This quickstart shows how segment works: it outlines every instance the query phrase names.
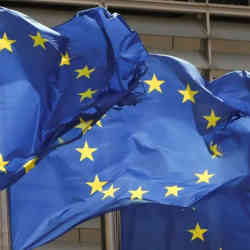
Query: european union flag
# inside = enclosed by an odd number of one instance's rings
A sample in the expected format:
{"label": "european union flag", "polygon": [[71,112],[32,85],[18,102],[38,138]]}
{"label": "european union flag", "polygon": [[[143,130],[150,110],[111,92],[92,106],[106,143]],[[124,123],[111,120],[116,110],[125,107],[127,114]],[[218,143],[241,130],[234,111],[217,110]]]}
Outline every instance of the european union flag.
{"label": "european union flag", "polygon": [[[250,121],[244,108],[249,100],[243,97],[249,93],[247,89],[248,74],[244,72],[236,72],[209,84],[200,75],[197,69],[188,62],[169,56],[150,55],[146,61],[147,71],[138,79],[137,86],[130,95],[123,99],[121,105],[111,109],[93,126],[89,127],[88,131],[83,130],[83,137],[48,153],[31,172],[10,188],[12,238],[14,250],[31,249],[54,239],[76,225],[90,218],[111,210],[130,205],[154,203],[185,207],[190,206],[206,196],[214,193],[218,189],[230,183],[242,183],[249,189],[249,165]],[[197,217],[196,221],[185,222],[185,238],[197,242],[196,238],[205,238],[209,231],[209,220],[204,222]],[[228,77],[236,77],[238,85],[234,86],[240,95],[233,98],[242,104],[234,106],[226,89]],[[65,141],[82,130],[80,123],[59,139]],[[241,195],[241,186],[235,185],[234,195]],[[239,227],[247,228],[245,220],[239,220]],[[229,188],[228,206],[233,202]],[[187,243],[182,244],[179,249],[186,249]],[[224,85],[225,89],[220,91],[218,85]],[[213,244],[219,249],[223,244]],[[219,199],[215,198],[214,208]],[[135,106],[126,106],[132,102]],[[235,204],[235,210],[241,206]],[[232,90],[233,80],[229,86]],[[224,204],[221,199],[219,207]],[[221,226],[221,230],[229,229]],[[194,212],[187,209],[189,214]],[[234,220],[227,222],[234,224]],[[247,200],[247,191],[244,196]],[[196,247],[201,245],[194,243]]]}
{"label": "european union flag", "polygon": [[185,208],[155,204],[148,204],[133,206],[121,209],[121,221],[122,229],[121,250],[149,250],[153,249],[162,250],[182,250],[186,249],[191,250],[244,250],[249,249],[250,245],[249,230],[250,232],[250,220],[249,213],[250,209],[249,190],[249,179],[248,183],[241,180],[237,180],[226,184],[222,187],[207,196],[191,207]]}
{"label": "european union flag", "polygon": [[56,146],[58,138],[76,125],[81,121],[80,127],[85,131],[103,116],[107,110],[116,105],[126,96],[130,95],[136,86],[139,78],[145,70],[145,61],[147,54],[136,33],[129,28],[119,15],[112,15],[102,7],[80,12],[70,21],[53,29],[44,26],[21,13],[4,8],[0,8],[0,61],[2,66],[0,70],[0,129],[1,133],[0,150],[0,189],[7,187],[16,181],[32,168]]}

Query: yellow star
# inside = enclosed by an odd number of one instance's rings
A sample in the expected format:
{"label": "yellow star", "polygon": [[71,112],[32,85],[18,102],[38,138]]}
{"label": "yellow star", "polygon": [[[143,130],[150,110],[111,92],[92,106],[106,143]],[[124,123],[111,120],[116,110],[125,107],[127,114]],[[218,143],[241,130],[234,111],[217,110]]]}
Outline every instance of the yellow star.
{"label": "yellow star", "polygon": [[221,157],[223,154],[220,152],[219,152],[217,147],[219,146],[216,144],[211,143],[209,149],[210,147],[210,151],[213,153],[212,158]]}
{"label": "yellow star", "polygon": [[91,187],[91,191],[90,195],[92,195],[96,192],[98,191],[102,192],[103,190],[103,186],[108,183],[105,181],[100,181],[98,175],[96,175],[94,181],[92,182],[87,182],[85,183]]}
{"label": "yellow star", "polygon": [[127,192],[131,193],[131,195],[130,199],[132,200],[137,199],[142,200],[142,196],[146,193],[150,192],[146,190],[142,190],[142,188],[140,185],[139,188],[136,190],[131,190]]}
{"label": "yellow star", "polygon": [[84,160],[86,158],[91,159],[89,160],[94,161],[92,154],[94,152],[98,149],[96,148],[89,148],[87,141],[86,140],[83,148],[76,148],[76,152],[77,151],[81,153],[80,161]]}
{"label": "yellow star", "polygon": [[60,137],[57,139],[59,144],[65,143],[64,142],[64,140]]}
{"label": "yellow star", "polygon": [[[101,120],[100,120],[96,122],[97,126],[101,127],[102,129],[103,127]],[[101,119],[106,117],[106,114],[104,114]]]}
{"label": "yellow star", "polygon": [[210,178],[211,178],[216,174],[208,174],[208,170],[205,170],[204,173],[200,174],[198,173],[194,174],[200,179],[197,180],[197,184],[202,183],[200,182],[204,182],[209,183],[210,182]]}
{"label": "yellow star", "polygon": [[5,49],[6,49],[12,53],[13,52],[12,47],[11,45],[17,41],[15,40],[8,40],[8,38],[6,33],[4,33],[2,38],[0,40],[0,51],[4,50]]}
{"label": "yellow star", "polygon": [[199,223],[197,223],[194,229],[191,229],[187,231],[191,233],[192,233],[192,237],[191,240],[193,240],[197,238],[198,238],[203,241],[204,241],[204,239],[203,234],[207,232],[209,230],[205,229],[201,229]]}
{"label": "yellow star", "polygon": [[23,166],[25,170],[26,175],[29,171],[35,167],[37,160],[38,162],[38,157],[34,157],[34,158],[30,160],[26,163],[23,165]]}
{"label": "yellow star", "polygon": [[162,84],[166,82],[163,80],[158,80],[155,73],[154,75],[153,73],[153,76],[151,80],[145,80],[144,82],[149,85],[148,93],[150,93],[154,90],[156,90],[161,93],[162,93],[161,87],[161,83]]}
{"label": "yellow star", "polygon": [[68,52],[66,52],[64,56],[64,54],[61,54],[61,61],[59,66],[68,65],[70,65],[70,58]]}
{"label": "yellow star", "polygon": [[110,188],[106,190],[103,190],[102,192],[104,195],[102,199],[104,199],[108,197],[110,197],[114,198],[114,193],[120,189],[121,188],[114,188],[113,183]]}
{"label": "yellow star", "polygon": [[93,120],[84,121],[81,117],[80,119],[80,123],[76,126],[75,127],[75,128],[79,128],[82,129],[82,134],[84,134],[93,127],[91,126],[93,121]]}
{"label": "yellow star", "polygon": [[98,91],[96,90],[91,90],[91,89],[90,87],[87,91],[79,93],[80,94],[77,94],[81,96],[80,101],[81,102],[86,98],[92,99],[91,98],[93,97],[93,93],[94,94]]}
{"label": "yellow star", "polygon": [[101,120],[100,120],[96,122],[97,126],[101,127],[102,129],[103,127],[103,126],[101,122]]}
{"label": "yellow star", "polygon": [[35,36],[31,35],[30,36],[34,41],[33,47],[41,46],[44,50],[45,48],[46,50],[45,43],[48,42],[48,39],[43,38],[40,33],[41,32],[37,32],[37,34]]}
{"label": "yellow star", "polygon": [[182,103],[184,103],[189,100],[190,101],[193,103],[195,103],[195,99],[194,96],[200,92],[198,91],[194,91],[191,89],[189,84],[188,83],[185,90],[179,90],[178,92],[183,95],[183,98]]}
{"label": "yellow star", "polygon": [[211,127],[215,127],[217,122],[221,119],[221,117],[217,117],[215,114],[214,110],[212,109],[211,108],[211,112],[209,116],[204,116],[202,117],[208,121],[207,127],[206,127],[207,129]]}
{"label": "yellow star", "polygon": [[4,161],[2,154],[0,154],[0,171],[6,173],[7,173],[6,167],[5,167],[9,162],[8,161]]}
{"label": "yellow star", "polygon": [[78,74],[76,78],[78,79],[83,76],[87,77],[88,79],[90,78],[90,74],[96,70],[94,68],[90,69],[89,69],[87,65],[81,69],[78,69],[74,71],[79,73]]}
{"label": "yellow star", "polygon": [[165,195],[165,197],[172,195],[177,196],[178,196],[178,193],[179,191],[185,189],[181,187],[179,187],[176,185],[174,186],[167,186],[164,188],[168,190],[167,191]]}

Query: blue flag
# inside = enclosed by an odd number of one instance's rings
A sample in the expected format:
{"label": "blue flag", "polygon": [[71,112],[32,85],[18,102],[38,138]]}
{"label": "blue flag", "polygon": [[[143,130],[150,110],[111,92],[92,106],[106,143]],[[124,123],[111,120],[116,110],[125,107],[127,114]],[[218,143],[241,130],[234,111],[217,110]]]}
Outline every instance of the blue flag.
{"label": "blue flag", "polygon": [[[33,170],[10,188],[12,238],[13,250],[31,249],[54,239],[78,224],[90,218],[111,210],[134,204],[156,203],[160,204],[185,207],[190,206],[228,183],[240,181],[247,185],[249,166],[250,120],[246,111],[249,99],[242,97],[247,96],[249,77],[246,72],[235,72],[210,84],[205,81],[195,67],[186,61],[169,56],[150,55],[146,61],[146,71],[138,80],[136,88],[117,105],[111,109],[93,126],[87,130],[82,128],[83,119],[72,129],[60,138],[61,143],[68,140],[82,130],[83,137],[48,153]],[[232,93],[232,100],[237,100],[240,104],[235,106],[226,89],[237,88],[238,97]],[[194,232],[198,226],[196,221],[186,227]],[[234,76],[238,85],[226,84]],[[199,222],[200,229],[208,230],[206,223]],[[225,89],[221,91],[217,85],[224,85]],[[234,190],[240,193],[241,187]],[[187,237],[193,235],[190,230]]]}
{"label": "blue flag", "polygon": [[149,250],[153,249],[162,250],[182,250],[186,249],[191,250],[236,250],[244,250],[249,249],[250,243],[249,233],[250,229],[250,220],[249,179],[248,183],[241,180],[237,180],[229,183],[220,188],[189,208],[184,208],[154,204],[149,204],[133,206],[121,209],[121,227],[122,229],[121,250]]}
{"label": "blue flag", "polygon": [[1,133],[0,150],[0,189],[7,187],[16,181],[31,169],[40,160],[56,147],[58,137],[65,133],[81,121],[87,121],[81,127],[86,129],[100,119],[105,112],[115,105],[120,105],[123,98],[132,94],[139,78],[145,70],[145,61],[147,54],[136,33],[130,29],[119,15],[112,15],[102,7],[80,12],[70,21],[53,29],[44,26],[21,13],[4,8],[0,8],[0,61],[2,66],[0,70],[0,129]]}

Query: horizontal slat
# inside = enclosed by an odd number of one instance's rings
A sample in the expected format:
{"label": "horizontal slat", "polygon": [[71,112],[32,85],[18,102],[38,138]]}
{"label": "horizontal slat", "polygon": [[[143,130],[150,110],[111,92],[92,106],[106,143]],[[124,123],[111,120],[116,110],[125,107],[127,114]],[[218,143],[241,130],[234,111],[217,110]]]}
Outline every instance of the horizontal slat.
{"label": "horizontal slat", "polygon": [[72,242],[79,242],[80,238],[80,233],[79,229],[74,228],[64,234],[60,237],[55,240],[57,241]]}
{"label": "horizontal slat", "polygon": [[5,3],[30,4],[41,4],[67,6],[80,6],[93,5],[105,3],[107,7],[116,8],[122,8],[138,10],[142,10],[166,12],[174,11],[174,12],[197,13],[203,13],[210,12],[211,14],[220,15],[233,16],[250,17],[250,7],[237,5],[208,4],[204,3],[186,2],[173,1],[155,0],[104,0],[106,1],[98,0],[94,1],[90,0],[31,0],[5,0]]}
{"label": "horizontal slat", "polygon": [[222,53],[228,53],[232,54],[234,53],[238,55],[241,54],[245,55],[249,55],[250,53],[250,41],[241,41],[223,40],[212,40],[212,51]]}
{"label": "horizontal slat", "polygon": [[229,20],[212,20],[211,23],[211,38],[216,39],[236,40],[249,41],[250,41],[250,34],[249,29],[250,23],[245,21],[238,21],[240,22]]}
{"label": "horizontal slat", "polygon": [[202,43],[201,39],[197,38],[178,37],[174,37],[173,48],[174,50],[181,51],[201,51],[202,49]]}
{"label": "horizontal slat", "polygon": [[204,38],[206,37],[206,33],[201,21],[192,16],[181,15],[177,14],[176,16],[172,15],[170,17],[166,15],[158,15],[142,14],[138,15],[126,14],[125,15],[121,12],[122,15],[131,27],[135,29],[138,33],[154,35],[180,36],[185,37],[191,37]]}
{"label": "horizontal slat", "polygon": [[101,250],[102,248],[100,244],[94,244],[80,243],[62,242],[56,242],[56,241],[36,249],[43,250]]}
{"label": "horizontal slat", "polygon": [[77,228],[81,228],[94,229],[100,229],[101,227],[101,221],[100,217],[97,217],[86,221],[83,223],[78,225]]}
{"label": "horizontal slat", "polygon": [[163,55],[168,55],[177,57],[185,60],[193,64],[197,67],[201,69],[207,69],[209,68],[208,63],[205,57],[202,53],[198,52],[192,52],[174,51],[165,51],[158,49],[159,50],[153,49],[155,50],[150,50],[151,53]]}
{"label": "horizontal slat", "polygon": [[237,70],[246,70],[250,71],[250,64],[249,55],[245,55],[227,54],[223,54],[215,53],[213,56],[213,68],[216,69],[221,69],[230,71]]}
{"label": "horizontal slat", "polygon": [[22,12],[45,25],[52,27],[61,24],[70,19],[75,15],[76,11],[72,10],[56,9],[51,8],[27,7],[18,7],[14,6],[16,7],[12,7],[12,9]]}
{"label": "horizontal slat", "polygon": [[101,244],[101,231],[96,229],[80,229],[80,242],[96,244]]}
{"label": "horizontal slat", "polygon": [[75,7],[82,6],[88,6],[97,5],[101,4],[101,1],[97,0],[5,0],[5,4],[9,4],[7,3],[14,4],[12,3],[20,5],[24,4],[33,5],[41,4],[44,5],[49,5],[66,6],[73,6],[71,7],[77,6]]}
{"label": "horizontal slat", "polygon": [[165,50],[169,50],[173,49],[173,41],[172,37],[166,36],[152,35],[144,34],[140,34],[140,37],[145,47],[148,49],[160,48]]}

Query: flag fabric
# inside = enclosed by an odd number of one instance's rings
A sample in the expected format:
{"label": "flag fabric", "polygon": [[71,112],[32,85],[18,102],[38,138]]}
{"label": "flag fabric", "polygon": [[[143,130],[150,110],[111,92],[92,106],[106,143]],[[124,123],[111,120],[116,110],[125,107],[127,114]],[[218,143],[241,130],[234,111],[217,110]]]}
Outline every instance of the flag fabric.
{"label": "flag fabric", "polygon": [[250,73],[246,71],[236,71],[227,74],[213,81],[213,84],[206,84],[207,88],[219,98],[222,99],[225,104],[236,110],[238,110],[238,114],[242,115],[243,116],[250,115],[250,85],[249,81],[250,77]]}
{"label": "flag fabric", "polygon": [[[244,109],[248,101],[241,94],[238,99],[232,92],[234,100],[240,100],[242,107],[234,106],[230,101],[230,96],[226,89],[219,92],[213,84],[227,86],[226,81],[230,75],[208,84],[193,65],[180,59],[169,56],[150,55],[146,61],[147,70],[140,78],[137,85],[132,94],[123,99],[123,107],[115,106],[106,113],[95,125],[90,127],[87,132],[83,130],[83,137],[48,153],[31,172],[10,188],[12,241],[14,250],[27,249],[32,249],[54,239],[78,224],[90,218],[128,205],[153,203],[185,207],[190,206],[229,183],[240,181],[247,185],[249,166],[250,121]],[[250,81],[247,73],[236,72],[232,73],[237,79],[238,93],[248,93],[244,82]],[[60,138],[59,142],[67,141],[81,130],[84,120],[80,119],[78,125]],[[197,224],[189,224],[187,230],[193,230],[194,234],[199,231]],[[200,229],[209,230],[205,222],[200,222]],[[240,187],[234,191],[241,193]],[[136,104],[131,106],[126,104]]]}
{"label": "flag fabric", "polygon": [[149,250],[153,249],[162,250],[182,250],[186,249],[191,250],[244,250],[249,249],[250,243],[249,233],[250,229],[250,221],[249,178],[248,182],[239,180],[228,183],[214,192],[210,194],[191,207],[185,208],[155,204],[149,204],[133,206],[121,209],[121,250]]}
{"label": "flag fabric", "polygon": [[[249,232],[250,230],[250,204],[249,195],[250,181],[248,173],[245,177],[238,177],[226,183],[216,190],[212,192],[190,207],[184,208],[173,206],[165,206],[157,204],[148,204],[125,207],[121,209],[121,227],[122,233],[121,246],[121,250],[150,250],[155,247],[159,250],[191,249],[210,250],[221,250],[225,249],[230,250],[244,250],[249,248],[250,244]],[[212,82],[206,82],[205,85],[208,90],[226,105],[234,110],[226,123],[218,129],[210,134],[203,133],[202,128],[200,131],[207,143],[211,138],[215,139],[228,150],[227,154],[232,154],[236,160],[244,159],[245,163],[241,162],[240,164],[245,164],[247,170],[249,163],[249,132],[250,119],[248,118],[250,109],[249,102],[249,72],[243,71],[237,71],[226,74]],[[232,164],[236,170],[240,166],[236,163],[224,162],[219,171],[223,171],[224,176],[227,176],[228,167]],[[241,155],[234,155],[238,144],[238,150],[245,153]],[[206,99],[202,105],[207,105]],[[197,118],[197,124],[199,128],[199,122]]]}
{"label": "flag fabric", "polygon": [[0,148],[0,189],[7,187],[15,182],[31,169],[40,160],[57,144],[58,137],[78,124],[80,118],[86,120],[85,129],[94,124],[111,107],[118,104],[122,99],[132,93],[137,84],[139,78],[145,70],[145,61],[147,54],[136,33],[130,29],[119,15],[113,15],[103,8],[96,8],[80,12],[68,22],[53,29],[46,27],[25,15],[15,11],[0,7],[0,61],[2,66],[0,70],[0,129],[1,133]]}

